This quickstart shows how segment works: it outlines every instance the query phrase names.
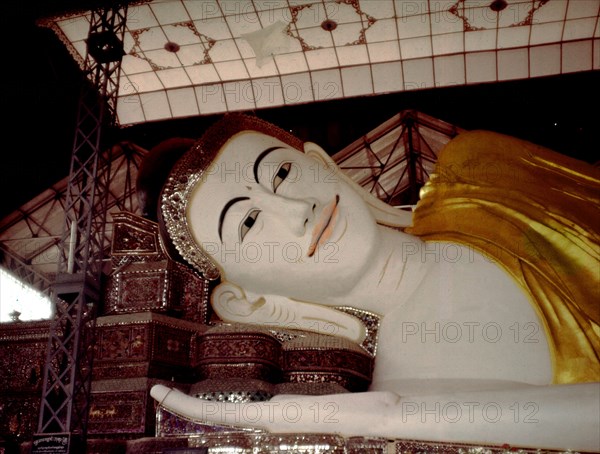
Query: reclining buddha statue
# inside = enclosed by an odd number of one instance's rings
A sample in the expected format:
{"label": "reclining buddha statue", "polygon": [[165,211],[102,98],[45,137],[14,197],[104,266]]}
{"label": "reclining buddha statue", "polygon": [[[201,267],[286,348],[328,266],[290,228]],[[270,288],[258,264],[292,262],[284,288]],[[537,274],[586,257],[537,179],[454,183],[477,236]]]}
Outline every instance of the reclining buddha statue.
{"label": "reclining buddha statue", "polygon": [[[165,408],[195,420],[265,430],[270,432],[319,433],[456,442],[485,442],[553,449],[600,450],[600,331],[599,327],[600,275],[600,172],[595,167],[522,140],[489,131],[463,132],[446,145],[415,209],[409,212],[381,202],[343,174],[320,146],[301,140],[272,124],[252,116],[231,113],[215,123],[176,161],[161,192],[158,213],[163,236],[186,262],[208,279],[220,279],[210,298],[214,310],[223,321],[296,328],[341,336],[360,344],[367,332],[358,319],[336,309],[341,306],[364,310],[381,317],[372,383],[366,392],[313,396],[277,395],[269,401],[237,404],[208,402],[159,384],[150,394]],[[335,414],[325,422],[314,410],[333,403]],[[297,417],[290,418],[280,411],[290,401],[298,408]]]}

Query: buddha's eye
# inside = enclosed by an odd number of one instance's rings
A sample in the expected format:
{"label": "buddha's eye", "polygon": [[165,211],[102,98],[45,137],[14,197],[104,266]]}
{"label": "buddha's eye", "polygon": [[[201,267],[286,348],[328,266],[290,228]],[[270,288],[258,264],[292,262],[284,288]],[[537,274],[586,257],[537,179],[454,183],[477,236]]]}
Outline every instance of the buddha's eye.
{"label": "buddha's eye", "polygon": [[243,221],[240,227],[240,238],[242,242],[245,236],[255,223],[257,218],[261,210],[255,209],[249,212],[249,213]]}
{"label": "buddha's eye", "polygon": [[280,166],[274,176],[272,185],[273,187],[273,191],[276,192],[279,186],[286,178],[289,175],[292,164],[289,162],[283,162]]}

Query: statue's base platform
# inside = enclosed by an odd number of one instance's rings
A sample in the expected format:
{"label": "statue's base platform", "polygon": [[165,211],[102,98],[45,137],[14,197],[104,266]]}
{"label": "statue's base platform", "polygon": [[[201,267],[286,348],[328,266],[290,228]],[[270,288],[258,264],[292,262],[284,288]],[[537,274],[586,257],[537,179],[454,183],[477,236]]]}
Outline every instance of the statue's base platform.
{"label": "statue's base platform", "polygon": [[110,443],[106,440],[94,446],[93,439],[87,453],[122,452],[128,454],[138,453],[185,454],[189,453],[250,454],[294,453],[311,454],[395,454],[424,453],[447,454],[535,454],[555,454],[563,451],[535,449],[503,445],[478,445],[463,443],[391,439],[371,437],[345,437],[338,434],[294,433],[276,434],[253,430],[211,425],[186,418],[171,412],[163,407],[158,407],[156,429],[157,436],[152,438],[144,438],[128,441],[119,447],[122,451],[106,451],[101,443]]}
{"label": "statue's base platform", "polygon": [[[295,454],[410,454],[416,453],[455,454],[556,454],[564,451],[548,451],[536,449],[525,449],[509,446],[479,446],[466,444],[404,440],[392,440],[358,437],[346,438],[333,434],[265,434],[222,433],[177,437],[149,437],[132,440],[102,439],[88,439],[87,454],[218,454],[272,454],[284,452]],[[31,443],[23,443],[20,448],[20,454],[30,454]],[[563,453],[574,454],[571,450]]]}
{"label": "statue's base platform", "polygon": [[[87,454],[234,454],[273,454],[277,453],[310,454],[408,454],[416,453],[455,454],[554,454],[562,451],[549,451],[534,449],[525,449],[509,446],[487,446],[464,444],[407,440],[392,440],[357,437],[346,438],[333,434],[306,434],[224,433],[214,434],[209,434],[181,437],[149,437],[129,440],[117,439],[88,439]],[[20,448],[20,454],[30,454],[31,443],[23,443]],[[574,454],[571,450],[565,453]]]}

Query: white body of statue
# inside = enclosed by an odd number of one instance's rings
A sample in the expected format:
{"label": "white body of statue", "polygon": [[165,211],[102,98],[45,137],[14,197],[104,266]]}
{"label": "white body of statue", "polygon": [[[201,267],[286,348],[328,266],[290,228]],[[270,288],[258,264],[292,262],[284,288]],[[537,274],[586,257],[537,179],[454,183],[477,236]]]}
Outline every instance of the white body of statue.
{"label": "white body of statue", "polygon": [[[256,132],[241,132],[228,141],[194,189],[187,205],[187,221],[195,241],[220,268],[223,281],[212,294],[212,305],[219,316],[227,321],[298,327],[330,333],[333,325],[337,334],[361,342],[365,329],[352,317],[330,308],[346,305],[381,315],[373,380],[369,392],[321,396],[277,396],[267,403],[233,404],[203,401],[157,384],[150,393],[161,404],[175,412],[201,421],[265,429],[272,432],[313,432],[453,442],[498,443],[549,449],[600,450],[600,386],[596,383],[553,386],[551,356],[544,328],[524,291],[502,267],[470,248],[453,243],[429,242],[377,223],[372,207],[349,180],[333,170],[327,156],[316,144],[306,143],[304,154],[272,137]],[[411,223],[411,213],[403,213],[405,226]]]}

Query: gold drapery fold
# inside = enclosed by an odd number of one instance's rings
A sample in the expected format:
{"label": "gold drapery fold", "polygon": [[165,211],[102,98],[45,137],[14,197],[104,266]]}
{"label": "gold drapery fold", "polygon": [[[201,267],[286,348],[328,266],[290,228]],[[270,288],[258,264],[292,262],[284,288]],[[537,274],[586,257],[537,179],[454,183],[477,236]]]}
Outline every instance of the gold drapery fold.
{"label": "gold drapery fold", "polygon": [[551,351],[555,383],[600,382],[600,169],[523,140],[487,131],[473,131],[460,134],[447,145],[440,154],[435,172],[421,191],[421,197],[414,214],[414,225],[406,231],[429,241],[453,241],[475,248],[503,266],[529,294],[533,305],[544,325]]}

